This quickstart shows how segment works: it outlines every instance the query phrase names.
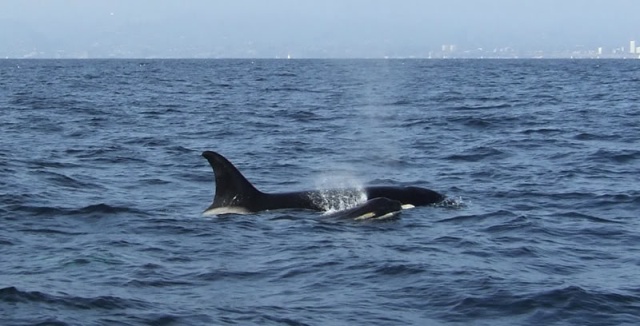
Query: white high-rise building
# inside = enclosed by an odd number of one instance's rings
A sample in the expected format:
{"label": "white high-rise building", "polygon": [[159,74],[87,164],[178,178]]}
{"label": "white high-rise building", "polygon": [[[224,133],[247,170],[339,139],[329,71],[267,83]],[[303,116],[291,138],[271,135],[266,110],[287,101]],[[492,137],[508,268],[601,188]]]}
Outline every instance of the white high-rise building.
{"label": "white high-rise building", "polygon": [[633,41],[630,41],[629,52],[632,54],[636,53],[636,47],[635,43],[637,42]]}

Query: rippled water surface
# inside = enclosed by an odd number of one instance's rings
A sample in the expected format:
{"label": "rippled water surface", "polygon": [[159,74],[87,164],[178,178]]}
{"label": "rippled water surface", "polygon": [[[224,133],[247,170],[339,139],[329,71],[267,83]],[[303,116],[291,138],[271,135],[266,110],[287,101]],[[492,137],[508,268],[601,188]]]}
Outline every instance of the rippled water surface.
{"label": "rippled water surface", "polygon": [[[228,324],[294,325],[549,325],[634,325],[640,323],[640,91],[640,61],[488,60],[256,60],[1,60],[0,71],[0,325],[205,325]],[[202,211],[211,203],[214,187],[212,170],[199,153],[212,149],[228,157],[259,189],[270,192],[315,189],[329,185],[417,185],[444,193],[456,204],[413,208],[386,222],[336,220],[317,212],[289,210],[239,216],[201,217]]]}

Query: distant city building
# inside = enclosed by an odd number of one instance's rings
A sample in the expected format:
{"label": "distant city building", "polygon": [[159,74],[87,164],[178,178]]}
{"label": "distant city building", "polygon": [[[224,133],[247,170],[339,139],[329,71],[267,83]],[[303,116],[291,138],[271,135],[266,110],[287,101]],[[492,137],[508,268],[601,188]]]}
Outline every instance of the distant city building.
{"label": "distant city building", "polygon": [[446,45],[442,45],[442,52],[455,52],[456,50],[456,46],[452,44],[444,44]]}
{"label": "distant city building", "polygon": [[636,42],[634,41],[630,41],[629,51],[632,55],[633,54],[637,53],[636,44]]}

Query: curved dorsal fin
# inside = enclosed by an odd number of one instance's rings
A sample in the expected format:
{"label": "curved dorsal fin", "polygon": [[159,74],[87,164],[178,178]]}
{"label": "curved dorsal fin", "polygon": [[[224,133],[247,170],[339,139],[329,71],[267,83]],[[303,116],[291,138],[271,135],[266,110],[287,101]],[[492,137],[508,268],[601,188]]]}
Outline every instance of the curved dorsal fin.
{"label": "curved dorsal fin", "polygon": [[252,206],[252,202],[262,193],[253,186],[239,171],[233,164],[220,154],[212,151],[205,151],[202,154],[208,161],[212,168],[215,176],[215,195],[212,205],[206,211],[217,208],[228,207],[242,210],[243,209],[249,212],[253,211]]}

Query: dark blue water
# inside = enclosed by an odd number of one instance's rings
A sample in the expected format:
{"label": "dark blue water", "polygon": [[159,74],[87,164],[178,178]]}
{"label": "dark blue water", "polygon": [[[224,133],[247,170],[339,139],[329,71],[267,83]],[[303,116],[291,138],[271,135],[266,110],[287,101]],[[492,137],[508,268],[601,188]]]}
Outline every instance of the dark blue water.
{"label": "dark blue water", "polygon": [[[0,60],[0,325],[205,325],[228,324],[295,325],[615,325],[640,323],[640,60],[585,61],[278,60],[188,60],[26,61]],[[213,173],[200,152],[213,149],[228,157],[262,191],[305,190],[343,182],[422,186],[445,193],[455,204],[404,210],[398,219],[384,222],[343,221],[309,211],[274,211],[245,216],[201,217],[214,195]]]}

